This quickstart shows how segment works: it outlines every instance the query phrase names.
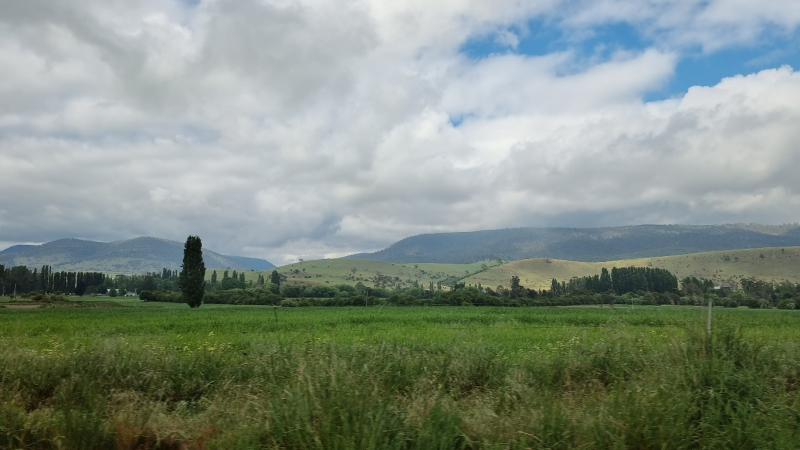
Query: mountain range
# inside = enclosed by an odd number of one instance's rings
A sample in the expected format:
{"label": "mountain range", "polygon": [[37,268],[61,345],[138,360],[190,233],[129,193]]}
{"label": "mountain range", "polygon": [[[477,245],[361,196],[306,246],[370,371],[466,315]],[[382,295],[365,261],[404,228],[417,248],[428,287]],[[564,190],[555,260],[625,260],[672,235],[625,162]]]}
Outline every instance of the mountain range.
{"label": "mountain range", "polygon": [[[107,243],[76,239],[62,239],[39,245],[18,245],[10,247],[0,252],[0,263],[8,267],[22,265],[30,267],[40,267],[48,264],[56,271],[91,271],[129,273],[159,272],[164,268],[171,270],[179,270],[182,264],[184,243],[152,237],[138,237],[133,239]],[[262,259],[223,255],[203,248],[203,258],[207,269],[265,270],[276,267],[268,261]]]}
{"label": "mountain range", "polygon": [[403,239],[382,250],[372,253],[361,253],[347,256],[353,258],[398,263],[469,263],[500,258],[511,261],[532,258],[548,258],[592,262],[675,255],[699,252],[767,247],[800,246],[800,225],[794,224],[773,226],[753,224],[731,224],[704,226],[680,225],[646,225],[604,228],[520,228],[451,233],[422,234]]}

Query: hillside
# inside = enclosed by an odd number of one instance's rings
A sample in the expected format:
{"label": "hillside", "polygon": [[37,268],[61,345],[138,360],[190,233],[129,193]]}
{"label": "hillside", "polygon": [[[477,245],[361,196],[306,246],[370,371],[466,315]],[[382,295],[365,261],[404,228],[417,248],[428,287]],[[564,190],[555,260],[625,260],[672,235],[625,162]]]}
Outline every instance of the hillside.
{"label": "hillside", "polygon": [[[150,237],[139,237],[133,239],[106,243],[74,239],[62,239],[39,245],[27,245],[15,246],[0,252],[0,264],[7,266],[24,265],[35,268],[48,264],[56,271],[92,271],[126,273],[160,272],[164,268],[175,270],[180,269],[183,256],[183,243],[169,240]],[[229,268],[239,270],[264,270],[266,266],[275,267],[267,261],[253,258],[233,257],[225,256],[204,248],[203,255],[207,269],[220,268]]]}
{"label": "hillside", "polygon": [[[490,266],[497,263],[493,262],[466,264],[399,264],[377,261],[339,258],[335,259],[305,261],[279,267],[276,270],[287,278],[288,283],[308,285],[325,284],[335,285],[340,284],[354,285],[360,282],[369,287],[376,287],[376,280],[380,279],[385,282],[398,283],[403,287],[410,287],[415,281],[428,288],[430,282],[436,283],[445,281],[449,279],[457,279],[480,270],[483,264]],[[246,272],[246,280],[255,279],[256,275]],[[271,270],[262,273],[267,277],[271,274]]]}
{"label": "hillside", "polygon": [[499,285],[508,286],[512,275],[519,276],[522,285],[531,288],[549,288],[552,277],[564,282],[574,276],[584,276],[598,274],[602,268],[635,266],[661,268],[667,269],[680,279],[687,276],[702,277],[719,281],[753,277],[764,280],[777,282],[787,280],[793,283],[800,283],[800,247],[786,247],[707,252],[683,255],[600,262],[585,262],[550,259],[530,259],[511,262],[474,275],[462,280],[468,284],[479,284],[494,288]]}
{"label": "hillside", "polygon": [[243,265],[253,270],[258,271],[262,271],[272,269],[274,269],[276,266],[270,262],[263,259],[229,255],[224,255],[225,257]]}
{"label": "hillside", "polygon": [[[345,284],[354,285],[359,282],[374,288],[376,275],[387,276],[402,287],[408,287],[416,281],[425,287],[431,282],[451,282],[457,279],[466,283],[494,288],[499,285],[507,286],[513,274],[519,276],[523,285],[530,288],[549,288],[552,277],[564,282],[574,276],[584,276],[598,274],[602,268],[637,266],[665,268],[680,278],[691,276],[701,277],[720,281],[752,277],[775,282],[786,280],[800,284],[800,247],[783,247],[707,252],[659,257],[630,259],[601,262],[587,262],[540,258],[506,262],[500,265],[495,260],[468,264],[450,264],[414,263],[404,264],[346,258],[325,260],[307,261],[279,267],[278,271],[286,277],[288,283],[309,285],[322,284]],[[255,280],[258,273],[246,272],[247,280]],[[265,271],[263,275],[268,276],[272,271]]]}
{"label": "hillside", "polygon": [[648,225],[608,228],[522,228],[455,233],[424,234],[406,238],[378,252],[357,254],[347,257],[399,263],[468,263],[499,258],[511,261],[534,258],[551,258],[564,260],[593,262],[675,255],[712,251],[754,248],[800,246],[800,225],[769,226],[753,224],[707,226],[673,225]]}

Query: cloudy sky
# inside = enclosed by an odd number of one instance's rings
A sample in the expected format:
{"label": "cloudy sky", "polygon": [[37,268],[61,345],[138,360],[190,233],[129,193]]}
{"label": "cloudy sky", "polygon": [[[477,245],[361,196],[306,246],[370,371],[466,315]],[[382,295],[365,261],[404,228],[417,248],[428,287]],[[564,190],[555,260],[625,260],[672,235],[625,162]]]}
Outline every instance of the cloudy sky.
{"label": "cloudy sky", "polygon": [[0,0],[0,248],[16,243],[38,243],[65,237],[110,241],[146,235],[183,241],[188,234],[200,235],[206,247],[224,253],[260,257],[279,263],[379,249],[401,238],[419,233],[531,226],[593,227],[653,223],[709,224],[738,222],[779,223],[800,221],[800,3],[795,0],[405,0],[199,0]]}

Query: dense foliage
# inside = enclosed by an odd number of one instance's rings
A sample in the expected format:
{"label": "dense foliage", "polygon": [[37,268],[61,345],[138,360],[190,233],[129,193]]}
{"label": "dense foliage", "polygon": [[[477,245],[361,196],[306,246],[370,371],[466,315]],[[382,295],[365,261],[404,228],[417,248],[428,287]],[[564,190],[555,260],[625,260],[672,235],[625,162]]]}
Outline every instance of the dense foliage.
{"label": "dense foliage", "polygon": [[197,236],[189,236],[186,241],[184,249],[184,254],[181,272],[179,278],[179,285],[182,295],[183,301],[193,308],[199,307],[202,303],[204,293],[205,281],[205,267],[203,259],[201,239]]}
{"label": "dense foliage", "polygon": [[[281,286],[270,283],[244,288],[244,283],[238,283],[236,288],[213,290],[205,295],[203,302],[217,304],[293,306],[368,306],[373,305],[416,306],[556,306],[618,304],[631,305],[705,305],[711,299],[717,306],[734,307],[800,309],[800,286],[788,282],[774,283],[753,279],[741,279],[740,285],[726,284],[717,287],[712,280],[689,277],[681,280],[679,289],[676,277],[666,270],[660,269],[630,267],[605,269],[600,274],[589,277],[575,277],[563,283],[553,278],[550,290],[533,290],[522,286],[518,277],[512,276],[509,285],[496,287],[470,286],[457,282],[450,291],[431,284],[425,287],[418,285],[407,288],[370,288],[359,282],[355,285],[315,285],[307,286],[285,283]],[[166,291],[142,292],[141,299],[147,301],[180,302],[180,297]]]}
{"label": "dense foliage", "polygon": [[97,272],[53,272],[49,265],[42,266],[40,271],[37,267],[32,270],[25,266],[17,266],[8,268],[0,264],[0,294],[9,295],[14,293],[21,294],[36,291],[49,294],[56,293],[72,295],[78,295],[91,294],[97,292],[105,292],[108,278],[105,274]]}

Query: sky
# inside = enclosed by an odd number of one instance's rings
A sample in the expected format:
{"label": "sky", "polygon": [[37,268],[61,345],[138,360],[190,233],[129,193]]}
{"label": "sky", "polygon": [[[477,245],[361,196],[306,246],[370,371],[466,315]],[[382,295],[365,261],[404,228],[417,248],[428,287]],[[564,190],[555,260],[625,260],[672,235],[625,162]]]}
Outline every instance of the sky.
{"label": "sky", "polygon": [[532,226],[596,227],[647,224],[792,223],[800,220],[800,2],[793,0],[458,0],[389,2],[384,0],[141,0],[0,0],[0,247],[74,237],[107,242],[147,235],[182,241],[189,235],[200,235],[205,247],[222,253],[264,258],[278,264],[377,250],[414,234]]}

